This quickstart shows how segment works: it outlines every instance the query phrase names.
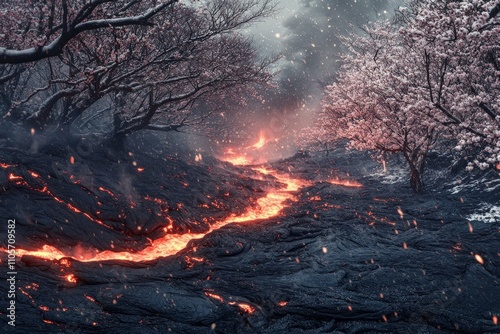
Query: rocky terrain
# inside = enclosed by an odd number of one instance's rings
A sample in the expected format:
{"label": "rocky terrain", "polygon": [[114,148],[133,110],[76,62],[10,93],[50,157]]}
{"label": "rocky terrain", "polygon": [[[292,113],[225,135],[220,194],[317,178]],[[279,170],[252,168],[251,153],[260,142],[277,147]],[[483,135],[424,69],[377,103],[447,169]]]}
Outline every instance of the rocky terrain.
{"label": "rocky terrain", "polygon": [[[434,157],[429,165],[426,194],[418,195],[411,193],[401,161],[389,160],[386,173],[368,154],[337,149],[327,157],[302,154],[263,166],[272,173],[265,175],[249,167],[236,167],[211,157],[177,156],[173,154],[130,150],[124,153],[88,151],[81,145],[80,149],[33,153],[6,149],[0,150],[0,214],[3,249],[7,247],[7,220],[16,219],[16,247],[25,251],[17,261],[16,327],[7,325],[7,284],[2,283],[1,330],[8,333],[500,333],[500,219],[497,214],[500,203],[500,180],[496,171],[467,173],[461,167],[451,168],[447,157]],[[283,181],[272,175],[284,175],[303,181],[303,186],[282,203],[283,209],[277,216],[230,224],[212,229],[218,222],[242,215],[269,192],[284,191]],[[170,235],[199,235],[171,255],[142,261],[122,259],[91,261],[101,252],[148,252],[154,240]],[[50,244],[54,258],[32,253]],[[3,251],[1,276],[4,283],[7,270],[6,257]],[[68,257],[56,257],[53,248]]]}

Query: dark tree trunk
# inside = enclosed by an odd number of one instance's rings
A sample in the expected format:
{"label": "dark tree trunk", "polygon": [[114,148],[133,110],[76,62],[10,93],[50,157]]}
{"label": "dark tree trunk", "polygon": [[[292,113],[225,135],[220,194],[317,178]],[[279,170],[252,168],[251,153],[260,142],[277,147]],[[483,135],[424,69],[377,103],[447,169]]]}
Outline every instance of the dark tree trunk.
{"label": "dark tree trunk", "polygon": [[406,160],[407,160],[410,170],[410,185],[415,193],[423,193],[425,190],[425,188],[423,180],[423,176],[425,167],[426,157],[427,156],[426,152],[415,151],[413,152],[403,152]]}
{"label": "dark tree trunk", "polygon": [[418,170],[420,169],[414,167],[410,165],[410,184],[413,190],[417,193],[421,193],[425,191],[425,189],[423,181],[423,171]]}

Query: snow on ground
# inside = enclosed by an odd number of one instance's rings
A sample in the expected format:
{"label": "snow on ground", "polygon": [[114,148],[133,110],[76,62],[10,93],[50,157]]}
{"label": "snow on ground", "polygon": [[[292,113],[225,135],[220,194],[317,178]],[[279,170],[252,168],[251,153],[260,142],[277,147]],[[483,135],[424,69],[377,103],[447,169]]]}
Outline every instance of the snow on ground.
{"label": "snow on ground", "polygon": [[500,206],[495,206],[491,204],[486,203],[482,203],[482,205],[478,211],[478,212],[472,214],[467,216],[466,219],[470,221],[481,221],[485,222],[490,223],[500,222]]}
{"label": "snow on ground", "polygon": [[406,182],[408,178],[408,171],[402,166],[394,166],[389,168],[388,167],[386,171],[378,171],[372,174],[371,176],[375,177],[377,179],[383,184],[394,184],[404,182]]}
{"label": "snow on ground", "polygon": [[465,190],[469,190],[480,189],[486,192],[492,192],[500,188],[500,178],[492,178],[487,174],[481,178],[473,181],[469,180],[455,180],[454,185],[450,190],[451,194],[457,194]]}

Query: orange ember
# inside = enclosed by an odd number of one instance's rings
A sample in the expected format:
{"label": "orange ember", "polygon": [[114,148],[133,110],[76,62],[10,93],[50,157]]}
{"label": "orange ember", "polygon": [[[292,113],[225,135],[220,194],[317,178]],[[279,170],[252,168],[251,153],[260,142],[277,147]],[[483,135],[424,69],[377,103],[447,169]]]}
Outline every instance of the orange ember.
{"label": "orange ember", "polygon": [[[287,200],[292,200],[295,196],[291,193],[308,184],[305,181],[297,179],[265,169],[258,170],[273,175],[279,182],[285,184],[285,188],[268,192],[267,195],[258,199],[256,205],[251,207],[244,213],[240,215],[234,215],[214,224],[208,232],[204,233],[168,234],[161,238],[152,241],[150,245],[139,252],[127,251],[118,252],[107,250],[98,253],[94,252],[82,252],[76,256],[73,254],[67,254],[50,245],[44,245],[41,250],[30,251],[21,249],[17,249],[18,256],[29,255],[50,260],[60,260],[64,258],[74,258],[83,262],[90,262],[112,260],[126,260],[138,262],[143,261],[149,261],[163,257],[173,255],[186,247],[189,241],[202,238],[207,234],[228,224],[236,222],[246,222],[270,218],[279,214],[287,205]],[[76,208],[67,203],[69,208],[75,211]],[[196,262],[198,258],[190,258]]]}
{"label": "orange ember", "polygon": [[24,179],[20,176],[15,175],[11,173],[10,175],[9,173],[9,180],[13,181],[17,180],[21,180]]}
{"label": "orange ember", "polygon": [[76,279],[75,275],[71,274],[69,274],[64,277],[68,282],[74,283],[77,283],[77,277]]}
{"label": "orange ember", "polygon": [[399,206],[397,209],[398,214],[399,214],[401,219],[405,218],[404,217],[404,214],[401,208]]}
{"label": "orange ember", "polygon": [[484,265],[484,261],[482,257],[478,254],[476,254],[475,257],[476,261],[482,265]]}
{"label": "orange ember", "polygon": [[248,304],[244,303],[229,302],[228,304],[231,305],[235,305],[239,307],[241,311],[251,314],[255,312],[255,308]]}
{"label": "orange ember", "polygon": [[213,299],[215,299],[221,302],[222,303],[224,303],[224,299],[220,296],[216,294],[209,292],[205,292],[205,295]]}

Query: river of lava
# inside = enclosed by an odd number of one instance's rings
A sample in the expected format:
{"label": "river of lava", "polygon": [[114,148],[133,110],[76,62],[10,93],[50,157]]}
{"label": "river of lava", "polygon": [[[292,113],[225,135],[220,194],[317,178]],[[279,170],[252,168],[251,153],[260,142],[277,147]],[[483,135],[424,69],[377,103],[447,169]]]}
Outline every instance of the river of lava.
{"label": "river of lava", "polygon": [[125,260],[137,262],[153,260],[162,257],[173,255],[185,248],[189,241],[195,239],[199,239],[211,232],[233,222],[241,222],[254,221],[260,219],[267,219],[278,215],[287,205],[287,201],[295,199],[292,192],[296,191],[307,184],[306,181],[295,179],[283,174],[279,174],[271,170],[260,168],[255,168],[256,171],[274,176],[280,182],[286,185],[284,189],[270,191],[266,195],[257,200],[257,204],[249,209],[244,213],[240,215],[233,215],[224,220],[212,225],[210,231],[203,233],[168,234],[161,238],[152,241],[150,245],[138,252],[116,252],[108,250],[103,251],[96,254],[81,254],[76,256],[73,254],[66,254],[60,250],[50,245],[45,245],[39,250],[30,251],[21,249],[16,250],[16,256],[29,255],[51,260],[59,260],[66,257],[70,257],[83,262],[89,262],[113,260]]}

